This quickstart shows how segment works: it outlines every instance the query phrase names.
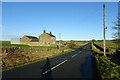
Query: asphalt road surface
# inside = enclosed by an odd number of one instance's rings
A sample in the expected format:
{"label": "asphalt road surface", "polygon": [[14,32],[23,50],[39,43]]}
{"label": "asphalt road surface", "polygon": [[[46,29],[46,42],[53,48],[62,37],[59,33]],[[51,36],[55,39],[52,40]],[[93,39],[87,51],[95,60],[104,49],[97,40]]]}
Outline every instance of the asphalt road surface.
{"label": "asphalt road surface", "polygon": [[48,58],[45,60],[31,64],[25,66],[12,69],[2,73],[2,79],[8,79],[13,78],[11,79],[16,78],[22,79],[26,78],[46,80],[47,79],[53,79],[51,80],[59,78],[64,79],[64,78],[67,79],[67,78],[72,79],[78,79],[87,78],[91,79],[96,78],[96,73],[97,75],[95,64],[94,66],[94,62],[91,50],[91,43],[89,43],[76,50],[67,54],[65,54],[52,58]]}

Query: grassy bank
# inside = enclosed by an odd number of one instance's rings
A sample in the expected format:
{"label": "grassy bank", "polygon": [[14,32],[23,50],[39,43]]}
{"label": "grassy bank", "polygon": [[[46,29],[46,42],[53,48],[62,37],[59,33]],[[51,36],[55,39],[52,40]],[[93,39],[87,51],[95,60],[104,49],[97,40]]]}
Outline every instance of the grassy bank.
{"label": "grassy bank", "polygon": [[119,80],[120,78],[120,66],[112,62],[111,62],[109,58],[104,56],[97,56],[99,55],[95,56],[97,63],[97,67],[99,72],[99,76],[103,79],[107,79],[105,78],[110,79],[114,79]]}
{"label": "grassy bank", "polygon": [[[94,53],[98,53],[97,54],[95,57],[97,64],[96,63],[99,73],[99,77],[101,77],[103,79],[114,79],[118,80],[120,77],[120,73],[119,75],[120,71],[120,65],[116,64],[115,63],[111,61],[111,57],[107,56],[100,55],[98,54],[103,54],[103,52],[101,52],[93,45],[92,44],[92,49]],[[105,54],[110,54],[112,57],[112,54],[113,56],[112,51],[117,49],[117,44],[112,42],[113,41],[108,41],[107,43],[107,47],[109,50],[110,51]],[[99,42],[95,42],[96,44],[102,47],[103,42],[101,41],[97,41]]]}

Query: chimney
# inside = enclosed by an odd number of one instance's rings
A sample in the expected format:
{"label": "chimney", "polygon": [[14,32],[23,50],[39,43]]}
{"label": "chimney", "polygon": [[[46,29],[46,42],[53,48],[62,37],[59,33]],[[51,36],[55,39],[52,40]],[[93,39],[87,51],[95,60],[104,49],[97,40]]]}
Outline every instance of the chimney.
{"label": "chimney", "polygon": [[49,33],[52,34],[52,32]]}
{"label": "chimney", "polygon": [[46,33],[45,29],[43,32],[44,33]]}

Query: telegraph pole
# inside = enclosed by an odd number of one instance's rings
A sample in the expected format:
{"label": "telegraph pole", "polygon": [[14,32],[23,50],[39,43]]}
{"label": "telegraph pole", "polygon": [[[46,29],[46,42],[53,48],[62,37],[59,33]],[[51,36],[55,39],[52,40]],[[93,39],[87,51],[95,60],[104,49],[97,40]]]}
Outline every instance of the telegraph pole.
{"label": "telegraph pole", "polygon": [[61,33],[59,33],[59,46],[61,42]]}
{"label": "telegraph pole", "polygon": [[106,7],[104,3],[103,6],[103,12],[104,16],[103,14],[103,20],[104,32],[104,43],[103,41],[104,49],[104,56],[106,56]]}

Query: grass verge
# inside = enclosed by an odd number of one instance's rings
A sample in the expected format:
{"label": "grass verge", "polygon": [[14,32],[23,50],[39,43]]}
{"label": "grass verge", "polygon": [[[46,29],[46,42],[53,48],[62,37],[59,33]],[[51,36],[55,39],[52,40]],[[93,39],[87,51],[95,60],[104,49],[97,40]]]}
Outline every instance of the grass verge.
{"label": "grass verge", "polygon": [[112,62],[111,62],[109,58],[105,56],[97,56],[99,55],[95,56],[97,63],[97,67],[99,72],[99,76],[103,79],[107,79],[105,78],[109,79],[113,79],[112,78],[117,80],[120,79],[120,66]]}
{"label": "grass verge", "polygon": [[[99,77],[103,79],[112,79],[119,80],[120,78],[120,66],[112,62],[109,57],[105,56],[101,55],[103,56],[97,55],[95,56],[97,68],[99,73]],[[93,44],[92,47],[92,51],[99,54],[103,54],[103,52],[101,53]],[[106,53],[109,54],[111,53]],[[112,45],[111,44],[111,46],[112,46]]]}

